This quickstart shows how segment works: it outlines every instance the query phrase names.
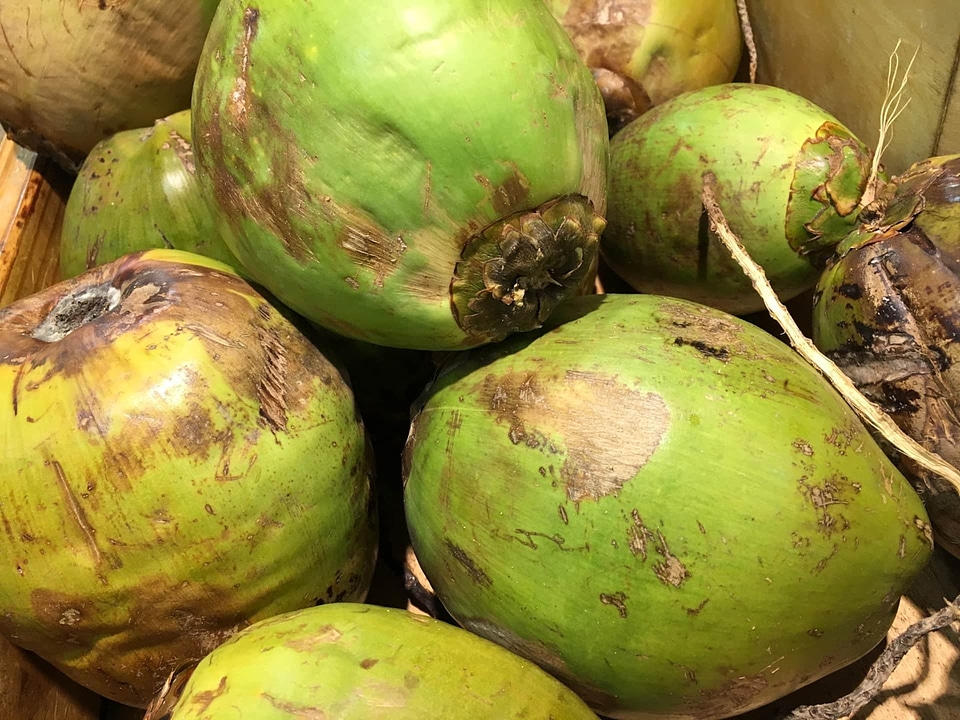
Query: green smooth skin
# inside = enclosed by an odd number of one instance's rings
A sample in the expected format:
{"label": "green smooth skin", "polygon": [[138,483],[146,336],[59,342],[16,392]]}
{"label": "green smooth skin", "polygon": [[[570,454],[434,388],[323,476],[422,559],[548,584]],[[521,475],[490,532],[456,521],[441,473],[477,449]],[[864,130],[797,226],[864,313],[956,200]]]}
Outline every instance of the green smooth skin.
{"label": "green smooth skin", "polygon": [[572,299],[551,315],[547,332],[515,338],[461,357],[427,392],[408,441],[405,504],[413,545],[426,576],[451,614],[464,626],[540,663],[578,691],[599,714],[615,718],[723,718],[745,712],[782,696],[861,657],[883,639],[896,613],[899,597],[931,557],[930,523],[917,496],[833,388],[783,343],[743,321],[685,301],[646,295],[610,295]]}
{"label": "green smooth skin", "polygon": [[301,717],[328,720],[422,720],[429,717],[456,720],[597,720],[595,716],[575,694],[534,665],[458,627],[399,609],[339,602],[265,620],[237,635],[201,661],[185,686],[183,695],[173,710],[171,720],[221,720],[232,716],[246,720],[294,720]]}
{"label": "green smooth skin", "polygon": [[425,349],[454,349],[478,343],[459,328],[451,312],[449,283],[467,237],[503,216],[533,208],[565,192],[587,195],[599,214],[604,212],[608,144],[603,105],[594,81],[566,35],[543,3],[523,0],[385,0],[360,11],[340,3],[261,1],[256,19],[243,20],[249,2],[225,0],[215,18],[198,73],[193,105],[198,174],[229,222],[224,239],[253,277],[299,314],[342,334],[380,344]]}
{"label": "green smooth skin", "polygon": [[129,252],[154,248],[178,249],[208,256],[230,265],[239,265],[218,233],[213,209],[202,193],[196,181],[191,132],[191,112],[187,110],[157,121],[153,127],[120,132],[99,143],[85,160],[71,191],[65,210],[60,249],[60,273],[63,278],[75,277],[89,268],[112,261]]}
{"label": "green smooth skin", "polygon": [[[812,223],[829,231],[815,243],[821,251],[837,244],[851,228],[857,217],[856,210],[834,220],[834,212],[816,217],[826,206],[811,199],[816,189],[829,175],[829,162],[823,157],[800,169],[797,164],[804,144],[826,123],[840,123],[829,114],[795,94],[772,87],[731,83],[684,94],[648,112],[612,138],[608,225],[601,242],[601,252],[612,268],[641,292],[678,296],[740,315],[764,309],[763,304],[745,275],[717,238],[710,237],[702,207],[703,172],[710,170],[717,176],[717,200],[730,225],[752,257],[763,269],[784,302],[816,284],[818,265],[794,250],[790,231]],[[845,158],[838,185],[830,188],[832,196],[854,206],[861,197],[869,167],[869,150],[853,138],[857,150]],[[801,187],[792,188],[796,173],[801,174]],[[813,239],[803,234],[801,244]]]}
{"label": "green smooth skin", "polygon": [[[41,295],[21,300],[0,312],[0,391],[6,399],[0,412],[0,630],[13,642],[38,653],[78,682],[116,701],[144,708],[180,663],[203,656],[243,624],[324,601],[364,599],[372,576],[378,540],[365,438],[349,387],[333,366],[257,293],[221,263],[181,251],[156,250],[130,256],[66,283],[92,284],[89,278],[126,278],[126,289],[142,284],[124,303],[145,300],[149,315],[124,304],[52,344],[29,340],[36,314],[27,303],[50,307]],[[63,284],[43,292],[59,298]]]}

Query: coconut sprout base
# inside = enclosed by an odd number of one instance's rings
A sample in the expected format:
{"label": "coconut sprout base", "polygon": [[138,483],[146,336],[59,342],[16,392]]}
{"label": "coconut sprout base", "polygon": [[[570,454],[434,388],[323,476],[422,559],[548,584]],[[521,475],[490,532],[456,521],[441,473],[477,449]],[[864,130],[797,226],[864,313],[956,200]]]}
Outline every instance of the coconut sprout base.
{"label": "coconut sprout base", "polygon": [[471,336],[496,343],[516,331],[524,332],[539,328],[557,305],[581,286],[595,264],[600,234],[606,223],[594,210],[591,201],[580,195],[568,195],[549,201],[533,211],[516,213],[493,224],[474,237],[466,246],[456,267],[451,287],[452,304],[459,326]]}

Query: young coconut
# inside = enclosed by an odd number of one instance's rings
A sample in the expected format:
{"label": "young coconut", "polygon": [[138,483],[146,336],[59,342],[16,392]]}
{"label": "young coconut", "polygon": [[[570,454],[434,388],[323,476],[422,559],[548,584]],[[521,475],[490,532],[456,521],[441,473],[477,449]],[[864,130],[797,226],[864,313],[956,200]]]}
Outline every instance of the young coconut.
{"label": "young coconut", "polygon": [[369,452],[350,388],[334,367],[284,317],[226,266],[201,256],[177,251],[155,250],[132,254],[0,309],[0,391],[9,400],[0,406],[0,520],[0,632],[102,696],[144,708],[172,671],[205,655],[239,628],[263,618],[323,602],[364,600],[372,575],[378,541]]}
{"label": "young coconut", "polygon": [[405,449],[406,515],[415,552],[427,579],[448,611],[464,627],[540,664],[573,688],[601,715],[617,718],[675,717],[707,720],[732,716],[773,701],[860,658],[882,641],[895,616],[900,597],[932,554],[931,530],[921,501],[837,392],[790,348],[768,333],[717,310],[681,300],[647,295],[609,295],[570,299],[554,313],[544,330],[458,357],[426,393]]}
{"label": "young coconut", "polygon": [[232,715],[265,720],[326,719],[346,720],[443,718],[447,720],[597,720],[587,706],[571,691],[534,664],[450,624],[397,609],[340,602],[264,620],[234,636],[202,660],[192,674],[170,716],[171,720],[214,720]]}
{"label": "young coconut", "polygon": [[219,0],[110,0],[67,2],[56,0],[21,0],[4,2],[0,14],[4,42],[0,42],[0,123],[23,145],[52,155],[74,173],[96,143],[119,131],[144,127],[159,118],[189,107],[191,90],[198,57]]}
{"label": "young coconut", "polygon": [[191,112],[186,110],[156,121],[152,127],[121,132],[97,144],[85,160],[71,191],[64,215],[60,253],[60,270],[62,278],[71,278],[98,265],[110,262],[128,253],[153,248],[166,248],[194,252],[231,265],[238,264],[218,233],[212,208],[196,182],[191,130]]}
{"label": "young coconut", "polygon": [[[955,439],[960,428],[960,343],[957,336],[960,309],[960,155],[934,157],[915,164],[895,180],[878,204],[875,218],[845,239],[818,284],[813,313],[813,338],[816,346],[835,362],[871,400],[877,403],[909,436],[960,470],[960,450]],[[953,487],[904,456],[898,460],[926,503],[939,545],[960,558],[960,493]]]}
{"label": "young coconut", "polygon": [[434,351],[475,346],[538,327],[560,300],[581,289],[595,265],[598,234],[603,229],[608,142],[602,99],[594,81],[566,34],[543,3],[526,0],[383,0],[359,12],[345,4],[223,1],[215,17],[198,72],[192,107],[198,176],[223,217],[226,242],[251,276],[299,314],[338,333],[377,344]]}
{"label": "young coconut", "polygon": [[595,77],[604,99],[610,131],[614,133],[649,109],[685,92],[732,81],[739,65],[741,52],[741,32],[735,0],[630,0],[613,4],[605,0],[547,0],[547,4],[565,28]]}
{"label": "young coconut", "polygon": [[799,96],[774,87],[733,83],[686,93],[646,113],[612,138],[608,224],[600,247],[605,260],[615,272],[641,292],[680,297],[741,315],[762,310],[764,305],[741,270],[718,241],[710,236],[701,197],[703,173],[710,171],[718,178],[717,197],[731,226],[766,273],[781,299],[787,300],[814,286],[827,256],[855,225],[871,174],[872,153],[831,115]]}

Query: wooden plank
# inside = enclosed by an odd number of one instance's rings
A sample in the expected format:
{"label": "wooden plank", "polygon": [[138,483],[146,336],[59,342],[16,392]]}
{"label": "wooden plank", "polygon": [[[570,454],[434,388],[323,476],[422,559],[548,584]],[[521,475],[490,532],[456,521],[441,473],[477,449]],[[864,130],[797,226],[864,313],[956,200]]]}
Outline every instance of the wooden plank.
{"label": "wooden plank", "polygon": [[888,58],[899,38],[903,41],[899,51],[902,72],[918,45],[919,53],[911,73],[907,93],[912,101],[895,124],[890,145],[883,157],[885,167],[892,173],[900,173],[912,163],[939,152],[960,152],[960,109],[953,70],[960,46],[960,14],[956,0],[870,0],[803,0],[797,3],[780,0],[748,0],[759,57],[758,81],[782,87],[802,95],[838,117],[872,148],[876,148],[879,131],[879,115],[886,88]]}
{"label": "wooden plank", "polygon": [[100,718],[101,702],[98,696],[74,683],[49,665],[32,654],[22,651],[0,636],[0,717],[4,720],[96,720]]}
{"label": "wooden plank", "polygon": [[69,194],[71,179],[50,161],[40,158],[4,137],[0,142],[0,307],[53,283],[59,279],[59,243],[64,211]]}

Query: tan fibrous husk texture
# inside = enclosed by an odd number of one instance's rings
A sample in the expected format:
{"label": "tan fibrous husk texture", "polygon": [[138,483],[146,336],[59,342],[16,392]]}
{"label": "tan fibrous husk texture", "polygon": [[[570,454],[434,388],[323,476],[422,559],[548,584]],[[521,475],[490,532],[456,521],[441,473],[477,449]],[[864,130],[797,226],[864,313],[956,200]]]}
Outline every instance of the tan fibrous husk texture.
{"label": "tan fibrous husk texture", "polygon": [[0,2],[0,124],[23,145],[56,157],[61,164],[74,171],[96,142],[121,130],[150,126],[155,119],[189,107],[192,84],[199,55],[218,0],[17,0]]}

